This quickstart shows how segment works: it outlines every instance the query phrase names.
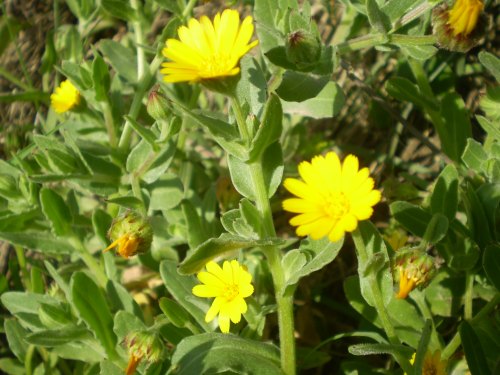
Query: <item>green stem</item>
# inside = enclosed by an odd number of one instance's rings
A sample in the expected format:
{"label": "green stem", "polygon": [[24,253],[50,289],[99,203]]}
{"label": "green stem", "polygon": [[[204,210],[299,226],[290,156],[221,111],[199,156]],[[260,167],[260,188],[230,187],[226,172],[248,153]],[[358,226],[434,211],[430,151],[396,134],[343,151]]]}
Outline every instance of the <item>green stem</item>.
{"label": "green stem", "polygon": [[20,269],[25,290],[31,290],[31,281],[29,273],[27,269],[26,262],[26,258],[24,253],[24,249],[20,246],[16,246],[14,247],[15,249],[16,255]]}
{"label": "green stem", "polygon": [[[366,276],[368,279],[368,284],[371,290],[371,293],[373,297],[374,307],[377,311],[377,315],[388,338],[391,345],[402,345],[396,333],[391,321],[385,305],[384,305],[382,293],[375,272],[371,272]],[[366,264],[368,257],[367,251],[359,229],[357,229],[352,233],[360,263]],[[411,366],[408,360],[399,354],[394,354],[396,360],[406,373],[411,373]],[[365,276],[360,275],[360,278]]]}
{"label": "green stem", "polygon": [[27,349],[24,363],[26,375],[30,375],[33,373],[32,364],[33,358],[35,351],[36,347],[33,345],[29,345],[28,349]]}
{"label": "green stem", "polygon": [[[481,319],[492,311],[497,307],[500,302],[500,294],[496,294],[494,298],[487,303],[474,317],[471,321],[472,323]],[[441,357],[442,360],[448,360],[455,352],[459,347],[461,343],[461,339],[458,331],[442,352]]]}
{"label": "green stem", "polygon": [[189,1],[184,9],[182,13],[182,19],[186,19],[189,15],[191,15],[192,10],[197,2],[197,0],[189,0]]}
{"label": "green stem", "polygon": [[[135,94],[128,114],[131,118],[136,119],[140,111],[141,106],[147,90],[150,86],[152,80],[161,63],[161,57],[156,56],[151,63],[148,69],[138,83],[137,90]],[[129,122],[127,121],[122,132],[118,146],[119,150],[121,154],[126,155],[130,146],[133,129]]]}
{"label": "green stem", "polygon": [[109,101],[106,100],[103,104],[103,112],[105,124],[108,136],[110,146],[114,149],[117,145],[117,141],[116,130],[115,126],[111,107]]}
{"label": "green stem", "polygon": [[137,21],[133,21],[133,26],[137,51],[137,77],[139,81],[144,75],[146,62],[144,49],[142,47],[145,43],[143,32],[140,21],[139,15],[141,14],[140,9],[140,2],[137,0],[131,0],[131,6],[135,9],[138,16]]}
{"label": "green stem", "polygon": [[[296,374],[295,355],[294,321],[293,310],[293,295],[289,296],[284,295],[285,276],[281,264],[281,251],[275,246],[269,246],[264,249],[268,260],[274,284],[277,308],[280,342],[281,364],[283,372],[287,375],[292,375]],[[272,212],[264,179],[262,161],[258,160],[249,164],[251,172],[250,176],[254,189],[256,206],[260,213],[263,223],[263,232],[260,236],[263,238],[276,236],[272,215]],[[241,106],[237,98],[231,98],[233,111],[240,131],[240,135],[247,145],[250,142],[249,135],[245,120],[242,113]]]}
{"label": "green stem", "polygon": [[78,237],[73,236],[68,239],[72,245],[76,250],[78,254],[82,260],[88,267],[95,277],[98,283],[101,287],[105,288],[108,280],[106,275],[105,275],[104,271],[99,265],[95,258],[89,253],[87,249]]}
{"label": "green stem", "polygon": [[436,43],[436,39],[434,35],[413,36],[402,34],[389,34],[385,35],[381,33],[376,33],[355,38],[342,43],[332,45],[337,47],[339,54],[343,54],[364,48],[368,48],[390,43],[404,44],[409,45],[431,45]]}
{"label": "green stem", "polygon": [[465,292],[464,311],[464,319],[467,320],[471,320],[473,316],[472,301],[473,303],[473,296],[474,274],[469,271],[467,272],[466,273],[466,288]]}
{"label": "green stem", "polygon": [[412,297],[416,303],[423,317],[430,320],[432,324],[431,339],[431,344],[433,351],[438,350],[442,351],[442,345],[437,334],[437,333],[432,313],[428,306],[423,293],[418,290],[413,290]]}

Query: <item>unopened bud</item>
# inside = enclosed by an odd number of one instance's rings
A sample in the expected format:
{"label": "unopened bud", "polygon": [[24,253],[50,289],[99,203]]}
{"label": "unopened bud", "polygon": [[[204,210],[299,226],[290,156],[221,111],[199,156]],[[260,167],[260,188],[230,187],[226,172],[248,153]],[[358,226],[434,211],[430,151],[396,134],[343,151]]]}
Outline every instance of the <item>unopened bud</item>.
{"label": "unopened bud", "polygon": [[150,249],[153,237],[153,232],[148,219],[133,211],[127,211],[125,214],[119,217],[114,220],[108,233],[109,238],[113,241],[104,251],[108,251],[115,247],[118,247],[117,251],[123,258],[128,258],[137,254],[141,254],[146,252]]}
{"label": "unopened bud", "polygon": [[298,69],[306,69],[315,65],[318,61],[321,55],[322,48],[320,38],[307,30],[300,29],[292,32],[287,36],[286,47],[286,54],[289,61],[297,65]]}
{"label": "unopened bud", "polygon": [[127,375],[131,375],[135,373],[135,371],[141,360],[145,360],[148,362],[157,362],[161,357],[164,346],[159,336],[156,332],[152,332],[145,330],[141,331],[137,331],[127,335],[124,341],[127,347],[129,356],[129,360],[127,368],[125,372]]}
{"label": "unopened bud", "polygon": [[446,3],[434,8],[432,15],[433,34],[437,37],[438,42],[441,47],[453,51],[462,52],[466,52],[476,45],[485,33],[488,19],[482,12],[484,5],[481,0],[456,0],[454,4],[450,9]]}
{"label": "unopened bud", "polygon": [[148,98],[147,107],[147,111],[150,116],[156,120],[167,120],[170,112],[170,109],[168,101],[165,97],[160,91],[158,85],[153,88],[149,94]]}
{"label": "unopened bud", "polygon": [[399,290],[395,298],[403,299],[406,298],[411,291],[417,287],[424,287],[432,278],[436,270],[435,262],[434,258],[418,248],[402,248],[396,252],[396,258],[394,266],[394,274],[396,282],[399,282]]}

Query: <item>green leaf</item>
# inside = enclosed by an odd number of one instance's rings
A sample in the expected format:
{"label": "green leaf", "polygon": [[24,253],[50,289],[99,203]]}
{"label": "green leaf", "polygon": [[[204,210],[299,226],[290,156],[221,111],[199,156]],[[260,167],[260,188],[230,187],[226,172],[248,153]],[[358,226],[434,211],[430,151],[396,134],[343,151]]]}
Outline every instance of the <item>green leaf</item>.
{"label": "green leaf", "polygon": [[0,93],[0,103],[4,103],[9,104],[15,102],[34,102],[38,101],[42,102],[47,103],[49,102],[50,94],[40,91],[25,91],[27,92],[15,93]]}
{"label": "green leaf", "polygon": [[210,237],[204,229],[202,222],[202,218],[199,214],[194,205],[191,201],[186,199],[182,201],[181,206],[187,227],[187,231],[188,241],[189,247],[193,249],[197,247],[205,241]]}
{"label": "green leaf", "polygon": [[[242,374],[257,375],[282,375],[282,373],[279,356],[279,351],[275,346],[268,344],[241,338],[234,335],[227,335],[215,333],[208,333],[187,337],[179,343],[172,357],[172,367],[177,375],[198,375],[202,373],[209,373],[234,372]],[[169,374],[174,373],[170,370]]]}
{"label": "green leaf", "polygon": [[91,337],[89,330],[82,327],[70,326],[52,330],[48,330],[40,331],[27,335],[25,339],[27,343],[33,344],[34,345],[50,347],[61,345],[72,342]]}
{"label": "green leaf", "polygon": [[212,332],[215,328],[215,321],[208,323],[205,322],[205,315],[209,308],[210,304],[208,300],[195,297],[192,293],[192,289],[196,284],[194,277],[180,275],[177,271],[177,266],[176,262],[166,260],[161,262],[160,267],[160,274],[166,287],[169,292],[182,307],[184,307],[195,320],[202,329],[206,332]]}
{"label": "green leaf", "polygon": [[420,207],[403,201],[393,202],[390,206],[390,211],[393,217],[408,230],[415,235],[419,237],[423,237],[428,224],[432,217],[432,215]]}
{"label": "green leaf", "polygon": [[400,42],[398,44],[406,54],[415,59],[425,61],[433,57],[438,51],[436,47],[429,45],[410,45],[404,44]]}
{"label": "green leaf", "polygon": [[500,182],[496,183],[484,183],[477,189],[476,193],[478,198],[481,203],[483,210],[488,222],[488,226],[492,235],[493,239],[498,240],[497,235],[497,214],[499,214],[498,208],[500,203]]}
{"label": "green leaf", "polygon": [[482,263],[483,267],[488,278],[498,291],[500,291],[500,246],[496,244],[493,244],[486,246],[483,256]]}
{"label": "green leaf", "polygon": [[319,240],[313,240],[309,238],[303,240],[298,249],[287,252],[282,261],[282,265],[285,275],[285,282],[281,293],[285,294],[293,286],[298,283],[300,279],[310,274],[319,270],[324,267],[335,259],[343,245],[343,239],[333,243],[326,238]]}
{"label": "green leaf", "polygon": [[[282,151],[279,142],[268,146],[262,157],[263,177],[268,197],[271,197],[276,191],[281,181],[283,170],[283,162]],[[242,195],[252,200],[255,200],[255,188],[251,179],[248,177],[252,175],[252,166],[237,158],[229,154],[228,159],[228,164],[231,176],[231,179],[237,191]]]}
{"label": "green leaf", "polygon": [[129,123],[139,136],[144,140],[152,147],[153,151],[158,152],[158,144],[156,143],[157,137],[151,130],[142,125],[138,122],[132,117],[127,115],[123,116]]}
{"label": "green leaf", "polygon": [[94,59],[92,66],[92,77],[93,85],[95,92],[95,97],[97,101],[108,101],[108,91],[109,93],[111,79],[109,74],[108,67],[101,56],[97,54]]}
{"label": "green leaf", "polygon": [[0,361],[0,369],[4,372],[9,375],[24,375],[26,374],[26,370],[24,366],[18,361],[14,359],[10,358],[1,358]]}
{"label": "green leaf", "polygon": [[139,209],[143,207],[143,203],[142,202],[139,198],[132,196],[121,196],[123,197],[119,197],[108,199],[107,202],[110,203],[117,204],[117,205],[131,209]]}
{"label": "green leaf", "polygon": [[154,210],[168,210],[174,208],[180,203],[184,196],[184,187],[181,181],[176,175],[167,173],[149,186],[151,192],[149,209]]}
{"label": "green leaf", "polygon": [[427,227],[423,237],[424,240],[431,244],[435,244],[442,240],[446,236],[448,229],[448,219],[443,215],[439,213],[435,213],[432,217]]}
{"label": "green leaf", "polygon": [[249,56],[246,56],[241,59],[240,63],[241,77],[237,84],[236,90],[237,96],[241,103],[247,103],[250,108],[250,113],[261,119],[263,106],[266,104],[267,84],[266,78],[258,62],[253,58]]}
{"label": "green leaf", "polygon": [[437,102],[435,103],[421,93],[417,85],[413,84],[410,80],[400,77],[393,77],[388,80],[385,87],[388,93],[395,98],[404,102],[410,102],[420,107],[425,109],[438,110]]}
{"label": "green leaf", "polygon": [[381,11],[388,16],[391,22],[395,22],[404,15],[411,9],[424,2],[426,0],[389,0],[381,7]]}
{"label": "green leaf", "polygon": [[71,293],[71,301],[79,316],[93,332],[105,349],[107,354],[110,359],[116,358],[117,354],[115,348],[117,341],[116,337],[113,331],[113,319],[107,303],[101,291],[95,282],[83,272],[77,272],[72,276],[70,285]]}
{"label": "green leaf", "polygon": [[35,232],[37,231],[27,231],[23,232],[0,232],[0,239],[4,240],[13,244],[21,246],[47,254],[59,255],[64,254],[70,254],[74,253],[74,249],[72,245],[63,238],[57,238],[45,231]]}
{"label": "green leaf", "polygon": [[128,2],[126,2],[119,0],[101,0],[101,6],[110,16],[118,18],[127,21],[133,21],[137,19],[136,11],[130,6]]}
{"label": "green leaf", "polygon": [[432,323],[430,319],[427,319],[421,332],[421,336],[416,353],[415,360],[413,367],[413,375],[421,375],[423,367],[424,361],[425,356],[428,350],[429,343],[432,330]]}
{"label": "green leaf", "polygon": [[458,172],[454,165],[448,164],[440,174],[435,183],[430,200],[431,214],[440,213],[446,216],[450,222],[454,220],[458,205]]}
{"label": "green leaf", "polygon": [[295,114],[316,119],[333,117],[339,113],[345,102],[345,96],[340,86],[333,82],[328,82],[326,85],[318,95],[312,98],[299,103],[293,102],[283,102],[283,109],[284,113]]}
{"label": "green leaf", "polygon": [[254,10],[253,14],[255,18],[256,28],[260,48],[264,53],[279,45],[284,45],[284,38],[279,31],[275,22],[278,9],[273,1],[265,0],[255,0],[254,5]]}
{"label": "green leaf", "polygon": [[128,172],[135,173],[140,173],[142,181],[151,184],[163,175],[170,165],[174,156],[176,148],[175,144],[171,141],[161,147],[163,148],[158,153],[154,153],[154,151],[150,144],[145,141],[140,141],[130,153],[127,159],[126,166]]}
{"label": "green leaf", "polygon": [[500,59],[491,53],[490,53],[486,51],[481,51],[478,56],[481,63],[484,66],[489,70],[492,75],[496,78],[497,82],[500,82]]}
{"label": "green leaf", "polygon": [[126,311],[132,314],[141,319],[143,319],[143,314],[141,309],[132,296],[128,290],[123,286],[117,282],[108,279],[106,286],[106,295],[110,301],[112,306],[112,311],[121,310]]}
{"label": "green leaf", "polygon": [[41,322],[49,329],[57,329],[69,325],[73,323],[73,318],[69,310],[69,305],[53,305],[42,303],[38,313]]}
{"label": "green leaf", "polygon": [[[478,122],[485,132],[487,132],[489,136],[490,135],[498,142],[500,142],[500,126],[498,126],[498,121],[495,123],[482,116],[478,115],[476,115],[476,120],[477,118]],[[495,105],[498,106],[500,103]]]}
{"label": "green leaf", "polygon": [[160,308],[165,315],[172,324],[180,328],[185,327],[189,323],[190,319],[188,312],[180,305],[176,301],[163,297],[159,301]]}
{"label": "green leaf", "polygon": [[381,344],[358,344],[349,346],[348,351],[352,354],[358,356],[372,355],[389,354],[395,356],[401,356],[409,358],[413,355],[413,349],[409,347],[401,345]]}
{"label": "green leaf", "polygon": [[137,67],[135,54],[128,48],[119,43],[109,39],[104,39],[99,42],[98,48],[102,52],[103,56],[107,58],[115,71],[129,82],[134,84],[137,80]]}
{"label": "green leaf", "polygon": [[261,156],[269,145],[279,140],[282,130],[282,125],[283,113],[281,103],[279,99],[275,94],[271,94],[266,104],[260,125],[250,147],[250,160],[256,160]]}
{"label": "green leaf", "polygon": [[330,80],[330,75],[319,76],[287,70],[283,76],[282,81],[276,92],[282,99],[288,102],[301,102],[316,97],[325,87]]}
{"label": "green leaf", "polygon": [[461,97],[455,93],[448,93],[443,97],[441,104],[441,115],[443,116],[446,135],[443,140],[441,139],[443,150],[452,160],[459,162],[467,143],[467,139],[472,137],[471,125],[470,123],[469,116],[465,108],[465,105]]}
{"label": "green leaf", "polygon": [[368,19],[372,27],[379,32],[385,34],[391,29],[391,23],[387,15],[380,9],[378,4],[376,0],[366,0],[366,6]]}
{"label": "green leaf", "polygon": [[112,217],[105,211],[98,208],[93,211],[92,217],[92,224],[94,231],[97,236],[101,241],[102,245],[107,245],[107,233],[112,223]]}
{"label": "green leaf", "polygon": [[212,238],[204,242],[190,253],[179,266],[178,273],[185,274],[192,274],[198,272],[211,260],[217,256],[235,250],[256,247],[276,246],[281,244],[285,241],[277,238],[272,238],[257,240],[251,240],[226,233],[222,233],[219,238]]}
{"label": "green leaf", "polygon": [[174,108],[179,109],[182,113],[193,121],[199,126],[208,131],[213,139],[225,150],[230,154],[240,159],[244,160],[248,160],[248,153],[246,149],[242,144],[238,143],[239,138],[239,134],[235,126],[231,125],[224,121],[202,114],[194,112],[179,103],[174,103]]}
{"label": "green leaf", "polygon": [[4,329],[8,344],[9,348],[12,352],[19,360],[19,361],[24,362],[28,348],[25,338],[29,332],[21,326],[17,320],[13,319],[6,319],[4,322]]}
{"label": "green leaf", "polygon": [[179,5],[176,1],[168,0],[154,0],[159,6],[176,15],[182,15],[182,11],[179,6]]}
{"label": "green leaf", "polygon": [[492,373],[488,366],[484,351],[481,346],[481,343],[474,329],[467,321],[463,321],[459,327],[459,331],[461,340],[468,366],[472,374],[477,375],[488,375],[492,374]]}
{"label": "green leaf", "polygon": [[121,310],[117,312],[114,318],[114,324],[113,329],[118,339],[118,342],[122,342],[128,334],[139,331],[147,329],[146,325],[135,315],[130,312]]}
{"label": "green leaf", "polygon": [[87,340],[76,342],[71,342],[51,348],[51,353],[57,356],[65,359],[76,360],[84,362],[88,364],[95,363],[103,360],[106,356],[102,348],[96,340],[92,339],[93,340]]}
{"label": "green leaf", "polygon": [[467,167],[473,170],[477,173],[481,173],[483,170],[483,165],[486,161],[488,157],[487,153],[484,150],[481,144],[470,138],[467,140],[467,144],[461,157],[462,160]]}
{"label": "green leaf", "polygon": [[375,309],[369,305],[367,303],[361,294],[360,283],[359,275],[348,276],[344,281],[343,286],[344,292],[349,303],[365,320],[381,328],[381,323],[378,317],[378,315]]}
{"label": "green leaf", "polygon": [[492,232],[490,228],[489,221],[479,197],[472,184],[468,183],[462,196],[462,200],[464,205],[467,216],[467,220],[468,226],[473,234],[473,238],[478,245],[483,248],[492,241]]}
{"label": "green leaf", "polygon": [[40,201],[43,213],[47,218],[50,221],[52,229],[55,235],[64,236],[72,232],[72,219],[71,214],[63,198],[52,190],[44,187],[40,191]]}
{"label": "green leaf", "polygon": [[[368,221],[364,221],[359,223],[357,231],[358,235],[353,235],[354,242],[357,249],[364,247],[364,252],[367,256],[366,260],[362,257],[358,256],[358,272],[360,279],[361,292],[367,303],[372,306],[375,306],[375,296],[373,296],[371,283],[377,282],[381,293],[384,305],[387,306],[393,297],[393,282],[390,267],[389,258],[385,244],[382,238],[372,223]],[[383,260],[383,268],[378,270],[374,270],[368,274],[366,274],[367,267],[370,261],[375,257],[381,257]]]}
{"label": "green leaf", "polygon": [[67,300],[69,300],[70,296],[69,286],[60,275],[51,263],[47,261],[44,261],[44,264],[47,270],[52,278],[56,283],[58,287],[62,290],[65,295]]}

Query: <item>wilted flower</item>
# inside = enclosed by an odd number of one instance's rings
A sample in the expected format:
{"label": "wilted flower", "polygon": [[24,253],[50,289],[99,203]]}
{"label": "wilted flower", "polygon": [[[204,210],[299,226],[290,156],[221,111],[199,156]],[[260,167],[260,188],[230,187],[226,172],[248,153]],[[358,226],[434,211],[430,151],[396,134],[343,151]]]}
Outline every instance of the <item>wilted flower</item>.
{"label": "wilted flower", "polygon": [[447,4],[445,3],[435,8],[432,15],[433,31],[442,47],[453,51],[466,52],[473,47],[477,43],[484,33],[485,27],[487,20],[482,13],[484,6],[482,0],[456,0],[451,9],[449,9]]}
{"label": "wilted flower", "polygon": [[81,99],[80,94],[76,87],[68,80],[65,80],[56,88],[54,93],[50,96],[52,108],[58,113],[63,113],[68,111],[74,108],[79,104]]}
{"label": "wilted flower", "polygon": [[107,234],[113,242],[103,251],[108,251],[118,246],[118,252],[123,258],[128,258],[137,254],[141,254],[147,252],[150,248],[153,236],[152,228],[147,219],[133,211],[127,211],[125,214],[119,217],[114,220],[110,229]]}
{"label": "wilted flower", "polygon": [[252,276],[245,267],[240,265],[235,259],[231,261],[225,261],[222,268],[216,263],[212,261],[206,264],[206,271],[199,272],[197,276],[202,283],[193,287],[192,292],[195,296],[210,298],[215,297],[213,302],[205,317],[205,322],[211,322],[218,314],[219,327],[223,333],[229,333],[230,321],[236,324],[241,320],[241,315],[247,311],[247,305],[244,298],[248,297],[253,293],[254,289],[251,283]]}
{"label": "wilted flower", "polygon": [[127,335],[124,341],[128,349],[129,361],[125,373],[126,375],[130,375],[134,374],[137,367],[143,359],[149,362],[156,362],[160,359],[164,346],[157,333],[146,330],[137,331]]}
{"label": "wilted flower", "polygon": [[395,298],[403,299],[407,297],[410,292],[418,286],[422,287],[428,283],[434,275],[436,269],[434,258],[418,248],[404,248],[396,251],[396,256],[394,270],[396,282],[399,282],[399,290]]}
{"label": "wilted flower", "polygon": [[249,42],[252,36],[254,29],[251,16],[247,16],[240,25],[240,17],[238,11],[226,9],[222,14],[217,13],[212,23],[207,16],[202,16],[200,20],[190,19],[187,26],[181,26],[178,30],[179,39],[168,39],[162,52],[165,57],[171,60],[162,64],[161,72],[166,82],[195,82],[239,74],[240,69],[238,65],[240,59],[252,48],[257,45],[258,41]]}
{"label": "wilted flower", "polygon": [[359,169],[358,158],[353,155],[348,155],[342,164],[335,152],[330,152],[323,156],[315,156],[311,162],[303,162],[299,164],[298,171],[303,180],[288,178],[284,181],[284,187],[299,198],[290,198],[283,201],[284,210],[300,214],[290,219],[290,224],[297,227],[296,232],[298,236],[310,235],[312,239],[316,240],[326,236],[333,242],[339,240],[345,233],[354,231],[357,227],[359,221],[369,219],[373,212],[373,206],[379,202],[381,198],[380,192],[374,189],[374,180],[370,177],[368,168]]}

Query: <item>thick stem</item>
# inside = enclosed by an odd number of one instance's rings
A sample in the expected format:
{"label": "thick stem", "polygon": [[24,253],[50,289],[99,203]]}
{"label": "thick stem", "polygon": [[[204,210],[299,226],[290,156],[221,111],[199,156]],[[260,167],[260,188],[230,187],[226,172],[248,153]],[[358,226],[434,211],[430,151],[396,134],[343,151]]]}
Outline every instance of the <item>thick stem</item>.
{"label": "thick stem", "polygon": [[117,145],[117,141],[116,130],[115,126],[111,107],[109,101],[106,101],[103,105],[103,111],[105,123],[106,128],[108,136],[110,146],[114,149]]}
{"label": "thick stem", "polygon": [[[146,62],[144,49],[142,47],[145,43],[143,32],[140,21],[138,17],[138,20],[133,22],[133,26],[137,51],[137,77],[139,81],[144,75]],[[140,4],[138,0],[131,0],[132,7],[136,10],[137,16],[139,16],[140,12]]]}
{"label": "thick stem", "polygon": [[[388,338],[391,345],[402,345],[396,333],[385,305],[384,305],[382,293],[378,283],[375,272],[370,272],[368,275],[368,283],[370,287],[373,298],[374,306],[377,312],[377,315]],[[357,254],[361,263],[365,264],[368,258],[368,255],[359,229],[356,229],[352,234],[355,244],[356,244]],[[406,373],[411,373],[411,366],[408,360],[399,354],[394,354],[396,360]]]}
{"label": "thick stem", "polygon": [[418,307],[423,317],[430,320],[432,324],[431,339],[431,346],[433,351],[438,350],[442,350],[442,345],[437,334],[437,333],[432,313],[428,306],[423,293],[418,290],[414,290],[412,296]]}
{"label": "thick stem", "polygon": [[466,274],[466,288],[465,292],[464,311],[464,317],[467,321],[468,320],[472,319],[473,313],[472,305],[473,299],[473,288],[474,282],[473,275],[469,270]]}
{"label": "thick stem", "polygon": [[108,280],[106,275],[105,275],[104,271],[99,265],[95,258],[91,255],[78,237],[74,236],[69,238],[70,243],[73,245],[77,252],[80,257],[90,270],[92,272],[98,283],[101,287],[105,288]]}
{"label": "thick stem", "polygon": [[[281,263],[281,251],[275,246],[269,246],[264,249],[269,262],[269,266],[273,278],[277,307],[280,341],[281,363],[283,372],[287,375],[292,375],[296,374],[295,355],[294,321],[293,310],[293,296],[283,296],[285,279]],[[260,213],[263,223],[263,233],[260,234],[263,238],[276,236],[272,214],[263,172],[262,161],[258,160],[249,164],[251,172],[250,176],[254,189],[256,206]],[[240,132],[240,135],[246,144],[250,144],[249,134],[238,98],[232,97],[232,106]]]}

